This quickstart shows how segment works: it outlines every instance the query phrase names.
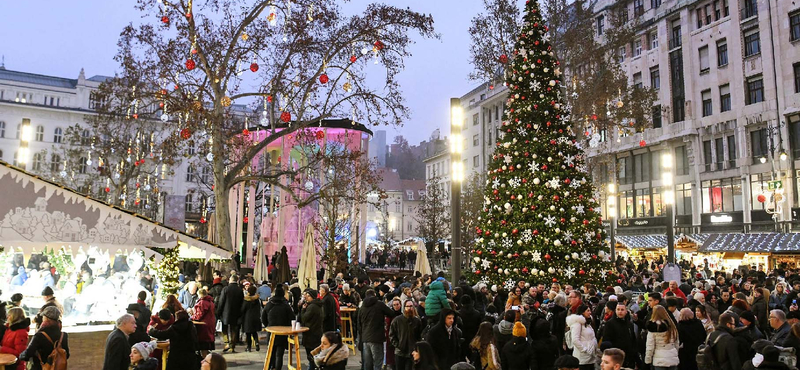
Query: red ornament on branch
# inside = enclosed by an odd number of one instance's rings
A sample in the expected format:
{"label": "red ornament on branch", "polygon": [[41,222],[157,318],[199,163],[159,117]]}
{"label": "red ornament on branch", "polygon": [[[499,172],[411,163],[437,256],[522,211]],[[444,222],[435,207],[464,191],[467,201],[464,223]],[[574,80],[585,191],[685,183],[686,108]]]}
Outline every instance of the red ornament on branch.
{"label": "red ornament on branch", "polygon": [[251,132],[247,129],[245,128],[244,130],[243,128],[242,135],[247,136],[249,136]]}
{"label": "red ornament on branch", "polygon": [[253,72],[257,72],[259,69],[259,65],[256,63],[252,63],[250,66],[250,70]]}
{"label": "red ornament on branch", "polygon": [[499,58],[500,63],[505,64],[507,64],[509,60],[506,54],[501,54]]}
{"label": "red ornament on branch", "polygon": [[110,192],[110,188],[109,187],[105,187],[104,191],[107,193]]}
{"label": "red ornament on branch", "polygon": [[285,112],[282,112],[280,117],[283,122],[285,123],[289,123],[291,120],[291,113],[287,112],[283,111]]}
{"label": "red ornament on branch", "polygon": [[350,58],[350,62],[353,63],[355,63],[357,61],[357,57],[354,55],[353,54]]}
{"label": "red ornament on branch", "polygon": [[320,83],[325,84],[328,82],[329,82],[329,78],[327,74],[324,73],[320,75],[319,79]]}
{"label": "red ornament on branch", "polygon": [[196,63],[190,58],[191,59],[187,59],[186,63],[185,61],[185,65],[187,69],[188,70],[192,70],[196,67]]}
{"label": "red ornament on branch", "polygon": [[162,23],[167,24],[169,23],[169,18],[166,16],[162,16],[161,19]]}
{"label": "red ornament on branch", "polygon": [[201,224],[205,224],[207,221],[205,217],[201,217],[200,222]]}
{"label": "red ornament on branch", "polygon": [[766,196],[762,194],[759,194],[757,197],[758,202],[762,203],[766,202]]}
{"label": "red ornament on branch", "polygon": [[192,133],[188,128],[185,128],[181,130],[180,133],[181,138],[185,139],[189,139],[191,137]]}
{"label": "red ornament on branch", "polygon": [[647,144],[645,140],[641,140],[639,143],[640,148],[641,147],[645,147]]}
{"label": "red ornament on branch", "polygon": [[374,47],[377,49],[375,50],[381,51],[385,46],[385,45],[382,41],[378,40],[376,42],[375,40]]}
{"label": "red ornament on branch", "polygon": [[323,131],[317,131],[315,134],[315,136],[317,140],[323,140],[325,135]]}
{"label": "red ornament on branch", "polygon": [[248,223],[249,219],[246,215],[243,219],[243,223],[246,223],[244,224]]}

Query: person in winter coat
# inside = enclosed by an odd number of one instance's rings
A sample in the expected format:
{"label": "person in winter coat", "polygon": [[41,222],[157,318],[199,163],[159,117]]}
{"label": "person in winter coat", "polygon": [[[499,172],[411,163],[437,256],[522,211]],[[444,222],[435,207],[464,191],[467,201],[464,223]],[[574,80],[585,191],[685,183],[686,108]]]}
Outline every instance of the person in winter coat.
{"label": "person in winter coat", "polygon": [[[317,297],[317,292],[309,288],[304,294],[302,309],[300,313],[300,318],[303,325],[309,329],[302,337],[302,344],[306,350],[310,370],[315,370],[314,357],[311,353],[315,348],[319,347],[323,333],[322,329],[324,317],[322,302]],[[273,293],[273,298],[277,295]]]}
{"label": "person in winter coat", "polygon": [[255,343],[256,351],[260,351],[258,335],[262,328],[261,321],[261,302],[255,286],[249,285],[241,308],[242,320],[242,329],[245,333],[247,342],[245,352],[252,352],[252,345]]}
{"label": "person in winter coat", "polygon": [[64,309],[60,302],[54,297],[54,293],[51,287],[47,286],[43,290],[41,295],[45,303],[41,308],[39,312],[34,319],[34,321],[38,329],[42,322],[42,312],[48,307],[54,307],[58,309],[59,313],[63,314]]}
{"label": "person in winter coat", "polygon": [[515,322],[516,314],[513,310],[509,310],[504,312],[503,319],[499,323],[493,326],[493,333],[495,342],[499,348],[509,342],[513,337],[513,327]]}
{"label": "person in winter coat", "polygon": [[[567,303],[566,297],[562,295],[557,295],[554,300],[554,305],[549,308],[546,318],[550,325],[550,332],[556,336],[558,343],[563,343],[566,329],[566,318],[570,313],[566,307]],[[558,353],[560,356],[564,352],[563,348],[560,344],[558,347]]]}
{"label": "person in winter coat", "polygon": [[108,335],[105,346],[105,352],[103,370],[127,370],[130,363],[130,346],[127,338],[136,331],[136,320],[134,316],[130,314],[126,314],[117,319],[116,324],[116,328]]}
{"label": "person in winter coat", "polygon": [[549,325],[546,321],[540,320],[533,327],[530,343],[530,370],[549,370],[553,369],[554,363],[559,353],[560,344],[557,340],[556,336],[550,333],[549,329]]}
{"label": "person in winter coat", "polygon": [[433,282],[429,285],[430,290],[425,300],[425,316],[434,322],[437,320],[437,316],[443,309],[450,308],[449,302],[442,282],[437,280]]}
{"label": "person in winter coat", "polygon": [[394,318],[390,324],[389,337],[391,343],[394,348],[395,360],[395,370],[411,370],[412,364],[412,352],[416,343],[421,339],[422,323],[418,316],[417,310],[413,301],[409,299],[404,302],[403,314]]}
{"label": "person in winter coat", "polygon": [[570,338],[573,350],[573,356],[579,360],[580,370],[593,370],[596,359],[595,352],[597,345],[597,341],[591,323],[591,311],[588,306],[582,304],[578,308],[575,314],[569,315],[566,320],[566,324],[569,328],[568,334]]}
{"label": "person in winter coat", "polygon": [[708,316],[706,312],[705,306],[699,305],[695,309],[695,316],[701,323],[705,329],[708,334],[714,331],[715,328],[714,323]]}
{"label": "person in winter coat", "polygon": [[440,321],[430,329],[425,339],[426,342],[430,343],[437,357],[436,361],[439,369],[449,369],[454,364],[458,362],[461,354],[461,343],[463,339],[461,331],[455,326],[456,312],[448,309],[440,312]]}
{"label": "person in winter coat", "polygon": [[771,327],[774,331],[769,340],[775,345],[785,347],[788,339],[791,335],[790,330],[790,326],[786,318],[786,314],[780,310],[772,310],[769,315],[769,322]]}
{"label": "person in winter coat", "polygon": [[[278,285],[269,300],[267,304],[261,312],[261,323],[264,327],[271,326],[290,326],[294,315],[293,310],[289,303],[285,297],[283,285]],[[284,353],[288,346],[288,341],[286,336],[276,336],[273,345],[273,352],[271,356],[271,361],[270,368],[278,369],[282,369]],[[304,342],[307,336],[314,335],[307,331],[303,336]],[[259,350],[258,344],[255,350]]]}
{"label": "person in winter coat", "polygon": [[462,323],[461,327],[464,338],[470,340],[476,335],[484,315],[474,308],[474,306],[471,296],[465,295],[461,300],[461,307],[458,312]]}
{"label": "person in winter coat", "polygon": [[520,322],[516,322],[512,331],[513,339],[505,345],[501,352],[501,358],[502,370],[527,370],[531,367],[532,361],[531,350],[527,342],[527,331],[524,325]]}
{"label": "person in winter coat", "polygon": [[[11,354],[17,357],[25,350],[28,342],[28,332],[31,324],[31,320],[25,317],[25,313],[23,309],[19,307],[14,307],[9,310],[6,325],[6,329],[2,339],[2,344],[0,347],[0,353],[4,353]],[[25,361],[18,361],[16,365],[11,365],[7,366],[8,370],[14,369],[19,370],[24,370],[26,365]]]}
{"label": "person in winter coat", "polygon": [[27,347],[19,356],[19,361],[29,361],[29,370],[42,370],[40,359],[47,361],[47,357],[52,353],[55,343],[61,340],[61,348],[65,350],[68,359],[70,355],[68,340],[68,335],[60,330],[62,326],[60,320],[61,312],[55,307],[48,307],[41,312],[43,321],[36,333],[29,343]]}
{"label": "person in winter coat", "polygon": [[636,335],[633,324],[629,319],[627,306],[623,304],[617,304],[614,316],[606,322],[602,338],[603,342],[610,342],[613,347],[623,350],[627,354],[623,363],[623,367],[631,368],[635,368],[637,363],[637,344]]}
{"label": "person in winter coat", "polygon": [[[472,352],[476,354],[476,358],[472,361],[474,367],[486,370],[501,370],[500,354],[495,343],[492,330],[492,324],[484,322],[480,326],[478,332],[471,341],[469,346]],[[516,323],[520,325],[525,326],[518,322]]]}
{"label": "person in winter coat", "polygon": [[732,330],[736,327],[733,315],[729,313],[723,313],[719,319],[719,324],[716,328],[707,338],[705,343],[712,346],[712,350],[714,354],[714,359],[716,368],[722,370],[738,370],[742,368],[742,361],[740,357],[738,344],[732,334]]}
{"label": "person in winter coat", "polygon": [[678,332],[676,327],[669,315],[671,315],[663,307],[657,306],[654,310],[649,322],[646,324],[647,338],[644,363],[652,365],[655,370],[676,370],[679,363],[679,355],[678,350],[680,345],[678,337]]}
{"label": "person in winter coat", "polygon": [[682,346],[679,350],[679,370],[697,370],[696,356],[699,347],[703,342],[707,334],[703,325],[694,315],[690,308],[683,308],[680,312],[680,319],[678,325],[678,337],[681,338]]}
{"label": "person in winter coat", "polygon": [[760,339],[765,339],[765,337],[756,324],[757,319],[753,313],[749,311],[744,311],[740,317],[740,321],[743,326],[734,329],[734,337],[742,338],[748,349],[748,351],[751,344]]}
{"label": "person in winter coat", "polygon": [[753,292],[754,298],[750,310],[755,316],[757,320],[757,326],[762,332],[766,332],[769,328],[769,324],[768,319],[769,315],[769,311],[767,299],[769,299],[769,294],[767,290],[763,288],[754,288]]}
{"label": "person in winter coat", "polygon": [[244,294],[242,289],[238,283],[238,276],[232,275],[229,280],[229,284],[222,290],[215,312],[217,318],[222,321],[222,332],[225,345],[223,352],[235,352],[236,345],[239,338],[240,328],[241,310],[244,300]]}
{"label": "person in winter coat", "polygon": [[141,305],[134,303],[133,304],[129,304],[126,311],[130,314],[134,316],[136,323],[136,330],[128,336],[128,342],[130,346],[137,343],[144,341],[150,341],[150,338],[147,334],[147,329],[146,322],[143,324],[140,323],[144,320],[141,319],[144,314],[141,311]]}
{"label": "person in winter coat", "polygon": [[363,348],[364,361],[363,366],[365,370],[379,370],[382,368],[384,355],[383,348],[385,340],[385,321],[387,317],[394,317],[394,312],[376,297],[374,290],[367,290],[362,306],[358,312],[359,334]]}
{"label": "person in winter coat", "polygon": [[[770,344],[768,344],[760,350],[759,354],[750,361],[745,362],[742,369],[745,370],[790,370],[789,366],[779,360],[781,350]],[[753,345],[755,348],[756,344]]]}
{"label": "person in winter coat", "polygon": [[329,331],[322,336],[320,346],[311,351],[316,367],[328,370],[345,370],[349,354],[348,348],[342,342],[340,334],[337,332]]}
{"label": "person in winter coat", "polygon": [[178,311],[175,315],[175,323],[166,330],[158,330],[154,328],[150,329],[149,334],[152,337],[161,340],[170,340],[169,354],[167,360],[166,370],[198,370],[200,366],[196,353],[198,346],[198,339],[196,330],[193,323],[189,319],[189,314],[185,311]]}
{"label": "person in winter coat", "polygon": [[211,287],[209,289],[209,293],[212,297],[216,307],[219,303],[219,298],[225,286],[223,282],[222,273],[218,270],[213,271],[213,279]]}
{"label": "person in winter coat", "polygon": [[788,295],[785,288],[785,284],[781,282],[776,284],[775,290],[769,297],[769,309],[780,309],[784,311],[784,312],[788,312],[791,301],[787,301]]}
{"label": "person in winter coat", "polygon": [[323,330],[327,332],[328,331],[336,331],[337,327],[337,322],[336,311],[338,307],[336,301],[336,300],[333,296],[329,286],[326,284],[321,284],[319,291],[320,297],[323,303],[324,311]]}
{"label": "person in winter coat", "polygon": [[436,360],[437,356],[436,356],[432,347],[428,342],[422,341],[416,343],[416,347],[412,353],[413,366],[412,367],[413,370],[438,370],[438,366]]}
{"label": "person in winter coat", "polygon": [[198,344],[202,357],[205,357],[209,352],[215,349],[216,320],[215,313],[215,306],[212,298],[206,288],[202,288],[198,292],[199,299],[193,309],[192,321],[202,322],[205,324],[196,326],[198,337]]}
{"label": "person in winter coat", "polygon": [[[158,330],[165,330],[169,328],[175,321],[174,316],[169,309],[161,309],[157,314],[152,316],[150,322],[148,326],[148,330],[154,328]],[[152,352],[152,357],[158,359],[159,363],[159,369],[163,368],[162,359],[162,349],[155,349],[153,353]],[[216,321],[214,325],[216,326]]]}
{"label": "person in winter coat", "polygon": [[154,340],[149,342],[141,342],[137,343],[132,346],[130,356],[129,354],[131,365],[133,366],[133,370],[158,370],[158,360],[150,356],[157,344]]}

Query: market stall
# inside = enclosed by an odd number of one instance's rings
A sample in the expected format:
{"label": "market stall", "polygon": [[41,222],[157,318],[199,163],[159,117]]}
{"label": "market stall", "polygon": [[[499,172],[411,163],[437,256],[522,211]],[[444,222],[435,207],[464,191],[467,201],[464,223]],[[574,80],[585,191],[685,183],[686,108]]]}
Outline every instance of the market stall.
{"label": "market stall", "polygon": [[[662,256],[666,257],[667,249],[667,240],[666,235],[660,234],[654,235],[617,235],[615,238],[617,246],[616,251],[618,255],[624,258],[629,258],[639,259],[643,257],[649,260],[657,259]],[[679,260],[684,256],[695,252],[697,248],[696,240],[686,235],[679,235],[675,237],[675,249]]]}
{"label": "market stall", "polygon": [[[714,261],[718,269],[729,271],[745,266],[766,271],[782,263],[786,263],[790,266],[797,266],[800,261],[798,251],[800,247],[800,234],[794,233],[762,233],[752,234],[732,233],[730,234],[713,234],[708,237],[698,251],[704,258],[708,258],[709,262]],[[716,266],[710,266],[713,270]]]}

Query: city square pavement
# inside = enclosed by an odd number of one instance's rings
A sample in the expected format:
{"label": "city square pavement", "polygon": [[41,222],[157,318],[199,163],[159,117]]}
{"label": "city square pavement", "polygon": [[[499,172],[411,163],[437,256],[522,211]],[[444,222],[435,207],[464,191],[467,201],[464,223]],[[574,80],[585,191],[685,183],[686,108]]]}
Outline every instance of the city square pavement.
{"label": "city square pavement", "polygon": [[[222,353],[228,363],[228,367],[231,368],[246,370],[262,370],[268,345],[267,333],[263,331],[260,335],[260,343],[261,347],[258,353],[253,347],[253,352],[245,352],[246,345],[237,345],[236,349],[236,353]],[[355,355],[351,354],[348,360],[347,366],[347,370],[356,370],[361,368],[360,351]],[[301,347],[301,365],[303,370],[307,369],[308,362],[306,356],[305,348]],[[221,353],[224,346],[219,332],[216,339],[216,351]],[[283,369],[287,369],[288,359],[288,351],[285,351]],[[241,339],[245,339],[243,334]]]}

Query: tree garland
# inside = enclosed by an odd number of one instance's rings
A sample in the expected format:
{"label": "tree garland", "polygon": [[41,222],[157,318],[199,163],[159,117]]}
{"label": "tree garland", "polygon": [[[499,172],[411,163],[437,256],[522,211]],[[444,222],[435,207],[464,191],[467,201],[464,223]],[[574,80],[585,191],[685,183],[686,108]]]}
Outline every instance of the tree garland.
{"label": "tree garland", "polygon": [[163,255],[162,260],[154,266],[155,274],[159,282],[160,297],[165,300],[168,295],[177,293],[180,283],[178,279],[180,272],[178,254],[178,247],[174,248],[161,250],[158,252]]}

